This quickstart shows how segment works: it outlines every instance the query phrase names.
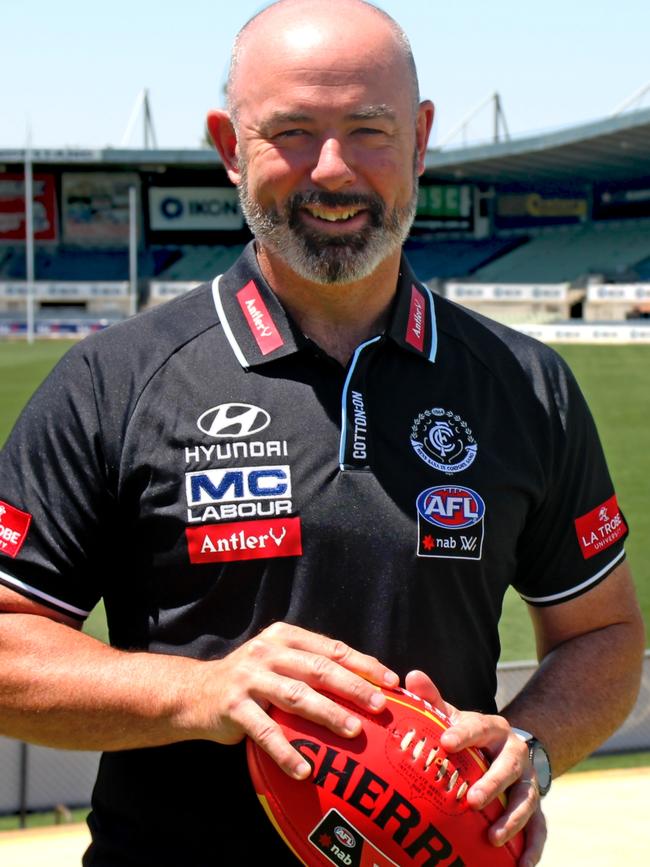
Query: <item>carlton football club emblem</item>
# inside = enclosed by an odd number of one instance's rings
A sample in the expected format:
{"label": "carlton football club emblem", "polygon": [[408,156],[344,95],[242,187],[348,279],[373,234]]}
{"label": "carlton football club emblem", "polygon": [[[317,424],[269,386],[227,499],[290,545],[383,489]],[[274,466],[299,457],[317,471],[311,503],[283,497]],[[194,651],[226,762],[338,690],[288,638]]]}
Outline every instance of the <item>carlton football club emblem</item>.
{"label": "carlton football club emblem", "polygon": [[425,410],[414,419],[411,431],[411,445],[418,456],[431,467],[448,474],[457,473],[466,469],[474,462],[477,452],[477,444],[471,430],[463,419],[452,411],[437,407]]}
{"label": "carlton football club emblem", "polygon": [[485,509],[485,502],[477,492],[467,487],[438,486],[429,488],[421,492],[416,501],[418,517],[418,556],[423,557],[470,559],[479,560],[482,554]]}

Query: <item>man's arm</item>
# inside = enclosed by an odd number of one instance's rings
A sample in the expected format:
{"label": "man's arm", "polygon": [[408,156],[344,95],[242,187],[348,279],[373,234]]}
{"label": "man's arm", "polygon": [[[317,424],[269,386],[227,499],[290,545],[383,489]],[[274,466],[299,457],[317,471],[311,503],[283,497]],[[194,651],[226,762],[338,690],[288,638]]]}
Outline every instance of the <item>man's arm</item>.
{"label": "man's arm", "polygon": [[353,737],[362,729],[360,719],[316,690],[324,689],[373,712],[381,710],[386,700],[374,684],[396,686],[399,678],[377,660],[329,638],[286,624],[274,624],[221,660],[201,661],[176,656],[116,650],[85,634],[60,615],[0,585],[0,734],[59,748],[93,750],[114,750],[153,746],[191,739],[206,739],[233,745],[249,733],[290,775],[304,779],[311,770],[265,711],[272,703],[323,724],[340,735]]}
{"label": "man's arm", "polygon": [[492,765],[482,779],[468,791],[468,801],[477,808],[509,789],[508,810],[489,830],[490,838],[496,845],[501,845],[526,826],[527,845],[520,866],[537,864],[543,848],[546,833],[536,788],[529,783],[534,776],[523,741],[512,732],[511,726],[532,731],[548,749],[555,777],[566,771],[608,738],[622,723],[631,710],[638,695],[645,644],[645,631],[629,569],[625,562],[593,589],[574,600],[548,607],[530,609],[535,629],[540,664],[538,670],[514,699],[495,716],[460,711],[447,703],[422,672],[411,672],[406,679],[407,687],[429,699],[452,717],[453,727],[442,735],[442,743],[451,752],[470,746],[484,748],[492,758]]}
{"label": "man's arm", "polygon": [[530,609],[535,630],[540,666],[524,688],[501,712],[513,726],[532,731],[546,746],[551,757],[554,776],[560,775],[598,747],[621,725],[633,707],[639,691],[645,645],[645,630],[628,565],[624,562],[592,590],[573,600],[558,605]]}

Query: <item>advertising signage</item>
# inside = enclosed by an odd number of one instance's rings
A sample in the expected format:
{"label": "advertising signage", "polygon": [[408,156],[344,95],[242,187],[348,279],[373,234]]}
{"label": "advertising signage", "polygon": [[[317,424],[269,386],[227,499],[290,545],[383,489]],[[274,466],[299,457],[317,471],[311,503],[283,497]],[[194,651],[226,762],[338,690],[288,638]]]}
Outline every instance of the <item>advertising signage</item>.
{"label": "advertising signage", "polygon": [[134,173],[94,173],[70,172],[62,175],[62,217],[64,238],[66,242],[91,245],[126,246],[129,240],[129,187],[139,188],[139,176]]}
{"label": "advertising signage", "polygon": [[[0,173],[0,241],[13,242],[24,242],[26,238],[25,187],[24,175],[15,173]],[[35,241],[56,241],[58,237],[57,226],[55,179],[53,175],[36,173],[33,176],[33,221]]]}
{"label": "advertising signage", "polygon": [[643,187],[628,189],[603,188],[596,191],[594,206],[594,218],[599,219],[631,218],[650,217],[650,182]]}
{"label": "advertising signage", "polygon": [[153,231],[178,232],[224,231],[240,231],[244,225],[244,219],[240,208],[236,187],[200,187],[150,187],[149,192],[149,228]]}
{"label": "advertising signage", "polygon": [[589,213],[587,198],[568,194],[558,194],[549,192],[529,191],[527,192],[509,192],[498,195],[496,199],[495,223],[498,228],[512,228],[561,224],[566,223],[577,223],[587,220]]}
{"label": "advertising signage", "polygon": [[419,189],[417,209],[415,225],[435,230],[458,231],[466,231],[472,229],[472,188],[468,185],[421,185]]}

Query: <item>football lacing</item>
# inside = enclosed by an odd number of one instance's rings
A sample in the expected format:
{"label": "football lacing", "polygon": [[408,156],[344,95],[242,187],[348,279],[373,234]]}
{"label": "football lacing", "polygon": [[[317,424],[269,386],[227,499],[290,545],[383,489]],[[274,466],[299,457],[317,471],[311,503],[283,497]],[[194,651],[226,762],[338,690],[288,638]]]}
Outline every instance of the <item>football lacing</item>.
{"label": "football lacing", "polygon": [[[451,793],[461,777],[457,768],[449,775],[449,758],[438,757],[440,747],[436,746],[430,749],[424,761],[424,770],[428,771],[434,763],[438,768],[434,782],[439,783],[448,775],[446,790]],[[400,744],[400,749],[405,752],[409,750],[414,761],[419,760],[426,746],[426,738],[420,738],[410,750],[417,733],[415,729],[409,729],[401,739]],[[462,781],[456,792],[456,799],[460,800],[466,793],[469,787],[468,782]]]}

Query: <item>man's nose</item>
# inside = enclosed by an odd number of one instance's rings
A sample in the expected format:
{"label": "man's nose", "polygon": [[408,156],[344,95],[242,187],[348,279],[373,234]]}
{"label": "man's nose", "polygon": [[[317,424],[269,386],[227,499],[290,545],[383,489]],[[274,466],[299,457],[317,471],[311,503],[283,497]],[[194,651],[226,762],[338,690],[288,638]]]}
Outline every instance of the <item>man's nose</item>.
{"label": "man's nose", "polygon": [[332,137],[324,140],[320,147],[316,164],[311,173],[311,179],[316,184],[331,191],[337,190],[354,182],[356,177],[355,173],[346,159],[340,141]]}

